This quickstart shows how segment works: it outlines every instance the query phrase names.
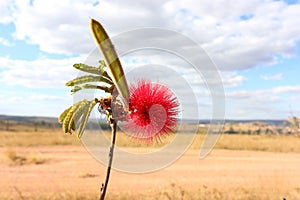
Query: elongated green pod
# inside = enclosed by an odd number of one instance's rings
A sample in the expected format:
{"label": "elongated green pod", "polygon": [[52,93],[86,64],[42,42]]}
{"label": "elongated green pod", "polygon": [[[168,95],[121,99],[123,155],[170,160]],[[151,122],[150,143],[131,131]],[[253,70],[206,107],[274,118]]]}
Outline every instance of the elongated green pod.
{"label": "elongated green pod", "polygon": [[112,84],[114,84],[109,80],[107,79],[102,76],[98,76],[88,75],[86,76],[84,76],[78,77],[66,83],[66,86],[70,86],[79,85],[84,83],[93,82],[104,82],[111,85]]}
{"label": "elongated green pod", "polygon": [[96,41],[99,46],[99,48],[104,57],[105,62],[110,71],[112,75],[112,79],[118,91],[118,92],[122,97],[127,108],[127,102],[129,98],[130,93],[128,87],[124,72],[117,54],[111,41],[108,35],[102,26],[99,22],[93,19],[91,19],[91,21],[90,26],[94,37]]}

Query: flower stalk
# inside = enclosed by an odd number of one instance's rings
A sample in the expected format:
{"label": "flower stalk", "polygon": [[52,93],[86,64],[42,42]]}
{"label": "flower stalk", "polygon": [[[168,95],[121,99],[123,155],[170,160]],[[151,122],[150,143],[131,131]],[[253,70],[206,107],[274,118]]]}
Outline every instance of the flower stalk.
{"label": "flower stalk", "polygon": [[106,176],[104,183],[102,185],[100,192],[100,200],[104,200],[105,199],[106,191],[108,186],[110,175],[112,165],[114,150],[116,137],[117,123],[115,120],[112,120],[112,123],[110,124],[111,128],[111,137],[112,135],[111,141],[111,145],[109,155],[109,160],[107,169]]}
{"label": "flower stalk", "polygon": [[[111,127],[111,144],[109,152],[109,159],[104,183],[102,185],[100,192],[100,200],[104,200],[108,185],[112,166],[115,143],[117,131],[117,122],[120,114],[115,112],[116,116],[113,116],[112,105],[120,110],[120,113],[126,113],[128,106],[129,92],[123,69],[116,52],[109,37],[100,23],[92,18],[90,25],[93,35],[105,59],[99,62],[99,67],[90,66],[82,63],[74,64],[73,67],[88,74],[77,78],[76,78],[66,83],[66,86],[73,86],[71,92],[75,93],[81,90],[89,89],[100,90],[110,94],[108,97],[97,98],[90,100],[85,99],[76,103],[65,110],[59,117],[59,121],[62,125],[63,131],[71,134],[76,131],[76,126],[76,122],[80,121],[79,129],[77,130],[77,134],[79,138],[83,135],[85,129],[92,109],[98,104],[100,113],[106,114],[107,120]],[[115,99],[119,93],[121,96],[123,101],[123,105]],[[110,77],[106,70],[108,68],[112,77]],[[115,92],[114,88],[118,89]],[[91,83],[97,83],[95,84],[89,84]]]}

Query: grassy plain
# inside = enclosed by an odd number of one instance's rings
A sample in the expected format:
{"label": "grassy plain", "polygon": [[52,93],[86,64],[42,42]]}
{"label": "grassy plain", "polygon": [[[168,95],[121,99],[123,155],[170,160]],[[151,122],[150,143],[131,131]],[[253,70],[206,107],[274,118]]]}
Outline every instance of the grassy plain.
{"label": "grassy plain", "polygon": [[[300,199],[300,137],[293,135],[234,135],[222,134],[213,151],[204,160],[199,160],[199,150],[206,134],[196,134],[194,141],[186,153],[172,165],[159,171],[145,174],[128,174],[113,170],[108,190],[107,199],[179,199],[214,199],[218,200],[241,199],[264,199],[268,200],[279,199]],[[0,199],[43,199],[47,200],[66,199],[97,199],[99,186],[104,177],[105,167],[94,159],[85,149],[75,135],[70,136],[63,134],[59,128],[40,128],[36,131],[30,127],[20,127],[10,131],[0,130],[0,169],[1,173],[0,186]],[[148,145],[138,142],[134,142],[127,136],[120,134],[117,139],[118,146],[130,149],[138,147],[141,149],[161,147],[165,144]],[[173,139],[172,134],[165,142]],[[109,138],[110,132],[103,133]]]}
{"label": "grassy plain", "polygon": [[[222,134],[215,146],[216,149],[241,150],[266,151],[275,152],[300,153],[300,135],[286,135],[264,134],[258,135],[236,134]],[[17,146],[21,147],[38,146],[72,145],[81,146],[82,144],[75,134],[73,135],[63,134],[60,128],[43,128],[38,131],[33,131],[27,128],[25,132],[21,128],[13,131],[8,131],[0,130],[0,147],[10,147]],[[171,141],[175,137],[172,134],[165,138],[159,143],[148,144],[134,140],[128,136],[122,133],[118,133],[117,145],[123,147],[161,147]],[[191,144],[190,149],[200,149],[203,141],[206,135],[203,132],[195,135],[193,143]],[[109,139],[110,135],[109,130],[102,133]],[[186,134],[181,133],[183,139]]]}

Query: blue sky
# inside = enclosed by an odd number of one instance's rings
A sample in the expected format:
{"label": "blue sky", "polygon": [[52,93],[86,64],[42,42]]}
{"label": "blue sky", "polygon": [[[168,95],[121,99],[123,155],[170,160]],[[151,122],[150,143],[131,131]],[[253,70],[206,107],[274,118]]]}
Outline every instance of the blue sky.
{"label": "blue sky", "polygon": [[[226,0],[210,1],[206,0],[197,2],[191,0],[183,1],[179,0],[171,1],[163,0],[154,2],[146,1],[127,2],[127,0],[99,1],[95,0],[73,1],[46,1],[40,0],[24,1],[2,0],[0,6],[0,114],[36,116],[57,116],[74,101],[64,84],[79,74],[72,68],[72,64],[84,61],[96,46],[90,33],[88,22],[91,17],[100,20],[110,35],[114,36],[133,29],[147,27],[157,27],[176,31],[193,39],[204,49],[219,69],[225,90],[226,102],[226,119],[288,119],[292,113],[300,117],[300,27],[300,1],[274,1],[268,0],[238,1]],[[193,74],[187,74],[186,79],[193,79]]]}

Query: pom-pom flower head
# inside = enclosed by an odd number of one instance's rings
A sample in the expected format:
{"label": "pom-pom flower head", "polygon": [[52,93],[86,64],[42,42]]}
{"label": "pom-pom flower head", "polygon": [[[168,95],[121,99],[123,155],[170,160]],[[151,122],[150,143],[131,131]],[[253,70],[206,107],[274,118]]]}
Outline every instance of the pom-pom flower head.
{"label": "pom-pom flower head", "polygon": [[169,88],[163,85],[157,83],[153,83],[147,80],[139,80],[136,85],[130,85],[130,94],[129,107],[130,113],[124,127],[126,130],[132,133],[132,137],[138,139],[143,140],[149,143],[154,140],[159,141],[163,135],[164,136],[174,130],[177,121],[177,117],[179,110],[179,105],[178,101],[176,97]]}

